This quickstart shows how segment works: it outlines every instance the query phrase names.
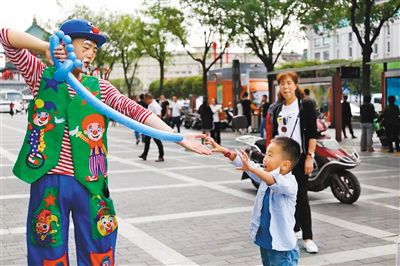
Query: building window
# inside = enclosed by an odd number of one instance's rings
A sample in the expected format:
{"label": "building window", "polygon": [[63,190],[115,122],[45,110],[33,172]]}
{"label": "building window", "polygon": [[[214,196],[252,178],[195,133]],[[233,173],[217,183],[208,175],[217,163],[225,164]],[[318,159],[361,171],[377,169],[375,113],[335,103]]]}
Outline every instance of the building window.
{"label": "building window", "polygon": [[321,47],[321,38],[315,38],[314,41],[314,47]]}
{"label": "building window", "polygon": [[348,33],[348,41],[351,42],[352,42],[352,32]]}
{"label": "building window", "polygon": [[323,45],[326,46],[324,47],[329,46],[329,38],[325,37],[323,39]]}
{"label": "building window", "polygon": [[320,60],[320,52],[316,52],[318,53],[315,53],[314,58],[316,60]]}
{"label": "building window", "polygon": [[329,60],[329,51],[324,51],[323,54],[323,60]]}
{"label": "building window", "polygon": [[390,25],[387,25],[386,29],[387,27],[387,32],[386,30],[388,36],[389,35],[391,34],[390,29]]}
{"label": "building window", "polygon": [[348,53],[350,58],[351,56],[352,58],[352,47],[349,47]]}
{"label": "building window", "polygon": [[378,45],[376,42],[373,47],[373,50],[374,54],[378,54]]}
{"label": "building window", "polygon": [[336,52],[337,56],[335,57],[340,58],[339,48],[338,50],[337,48]]}
{"label": "building window", "polygon": [[390,53],[391,47],[390,46],[390,42],[387,42],[387,53]]}
{"label": "building window", "polygon": [[336,43],[339,44],[339,35],[337,35],[336,38]]}

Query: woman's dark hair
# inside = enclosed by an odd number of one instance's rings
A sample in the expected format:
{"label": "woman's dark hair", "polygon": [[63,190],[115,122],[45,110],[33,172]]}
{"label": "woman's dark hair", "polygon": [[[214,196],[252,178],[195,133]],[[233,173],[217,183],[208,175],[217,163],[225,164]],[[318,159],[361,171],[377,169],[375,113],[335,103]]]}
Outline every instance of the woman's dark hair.
{"label": "woman's dark hair", "polygon": [[[298,99],[302,99],[304,98],[304,94],[302,90],[300,89],[298,85],[298,81],[299,77],[296,72],[291,71],[288,71],[278,74],[277,79],[279,85],[284,79],[288,78],[292,79],[296,86],[295,94]],[[278,102],[283,102],[284,100],[284,99],[281,93],[279,91],[278,94]]]}
{"label": "woman's dark hair", "polygon": [[280,146],[284,155],[284,158],[289,160],[291,163],[291,169],[293,169],[297,163],[299,159],[300,155],[300,145],[294,140],[290,138],[286,137],[276,137],[270,141],[272,142],[270,143],[274,143]]}
{"label": "woman's dark hair", "polygon": [[365,97],[364,95],[363,102],[366,103],[370,103],[371,101],[371,96],[370,95],[366,95]]}

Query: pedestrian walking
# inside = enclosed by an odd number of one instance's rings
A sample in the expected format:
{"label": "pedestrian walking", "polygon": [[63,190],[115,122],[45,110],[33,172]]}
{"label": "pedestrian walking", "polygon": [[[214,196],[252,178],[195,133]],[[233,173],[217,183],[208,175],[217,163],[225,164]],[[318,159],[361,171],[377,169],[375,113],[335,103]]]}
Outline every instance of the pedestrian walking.
{"label": "pedestrian walking", "polygon": [[244,92],[242,96],[242,100],[240,101],[242,108],[243,115],[246,117],[247,124],[247,128],[251,133],[251,130],[249,130],[249,127],[251,127],[251,102],[248,98],[249,96],[247,92]]}
{"label": "pedestrian walking", "polygon": [[215,98],[212,98],[211,100],[210,107],[213,114],[213,128],[211,131],[211,137],[219,144],[221,144],[220,121],[219,115],[222,111],[222,107],[219,103],[218,105]]}
{"label": "pedestrian walking", "polygon": [[[159,117],[161,117],[161,112],[162,108],[161,107],[153,97],[153,96],[149,93],[145,95],[144,101],[147,106],[148,106],[147,109]],[[164,151],[162,142],[159,139],[153,138],[158,148],[159,153],[159,157],[158,158],[155,162],[163,162],[164,160]],[[147,158],[148,152],[149,152],[150,144],[152,138],[148,136],[145,136],[145,144],[143,153],[138,157],[143,159],[144,160],[148,159]]]}
{"label": "pedestrian walking", "polygon": [[173,96],[172,98],[172,102],[170,107],[171,111],[171,115],[172,119],[171,124],[171,128],[174,129],[175,125],[177,128],[177,132],[180,133],[181,117],[182,107],[181,103],[178,102],[178,100],[177,96]]}
{"label": "pedestrian walking", "polygon": [[351,103],[347,102],[348,97],[347,95],[343,95],[342,108],[342,129],[344,136],[344,138],[347,138],[346,131],[346,127],[348,127],[351,135],[353,139],[356,138],[352,126],[352,121],[351,123],[352,116],[350,104]]}
{"label": "pedestrian walking", "polygon": [[373,138],[374,127],[373,126],[375,115],[375,111],[374,106],[371,102],[371,96],[369,95],[365,95],[363,103],[360,108],[360,117],[362,130],[360,146],[361,146],[361,150],[362,152],[366,151],[370,152],[374,152],[374,150],[372,146],[373,142],[372,138]]}
{"label": "pedestrian walking", "polygon": [[168,115],[169,106],[169,102],[164,95],[161,95],[160,98],[160,104],[162,108],[161,115],[161,117],[164,122],[169,125],[171,124],[171,122]]}
{"label": "pedestrian walking", "polygon": [[260,137],[263,138],[264,138],[266,129],[266,122],[269,106],[270,108],[271,104],[268,100],[268,96],[267,95],[263,95],[262,97],[261,104],[261,109],[260,107],[261,114],[260,131]]}
{"label": "pedestrian walking", "polygon": [[14,114],[14,109],[15,105],[13,101],[11,101],[9,105],[9,113],[11,117],[12,119]]}
{"label": "pedestrian walking", "polygon": [[203,102],[199,107],[198,112],[200,116],[202,127],[202,133],[209,137],[210,133],[210,132],[213,128],[213,113],[211,107],[209,106],[207,98],[205,98],[204,97]]}
{"label": "pedestrian walking", "polygon": [[304,100],[307,100],[313,103],[314,107],[314,109],[317,109],[317,104],[315,100],[311,95],[311,93],[309,89],[304,89],[304,96],[305,94]]}
{"label": "pedestrian walking", "polygon": [[385,129],[385,133],[387,138],[389,148],[389,152],[394,152],[393,143],[394,141],[395,145],[396,152],[400,152],[399,140],[400,124],[400,120],[399,107],[395,104],[395,100],[396,100],[395,96],[392,95],[388,97],[388,104],[381,115],[379,119],[380,120],[382,120],[382,123]]}

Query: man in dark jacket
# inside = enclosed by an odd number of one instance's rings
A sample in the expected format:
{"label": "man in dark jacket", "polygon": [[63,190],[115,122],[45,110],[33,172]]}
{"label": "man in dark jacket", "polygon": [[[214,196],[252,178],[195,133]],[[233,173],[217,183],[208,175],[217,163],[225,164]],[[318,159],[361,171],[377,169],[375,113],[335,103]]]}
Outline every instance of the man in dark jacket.
{"label": "man in dark jacket", "polygon": [[392,95],[388,97],[388,101],[389,103],[382,114],[380,119],[383,119],[383,124],[385,128],[385,132],[388,140],[389,150],[389,152],[394,152],[393,145],[392,143],[395,142],[395,147],[397,152],[400,152],[399,140],[400,124],[400,119],[399,108],[395,103],[395,97]]}
{"label": "man in dark jacket", "polygon": [[374,130],[373,127],[373,122],[375,115],[375,111],[374,106],[371,102],[371,97],[370,95],[366,95],[365,97],[364,95],[364,102],[360,108],[361,124],[362,128],[361,141],[361,151],[364,151],[373,152],[374,150],[372,146],[373,143],[372,140]]}
{"label": "man in dark jacket", "polygon": [[246,118],[247,122],[247,128],[251,126],[251,102],[248,98],[249,96],[247,92],[244,92],[243,95],[241,102],[243,113],[243,114]]}
{"label": "man in dark jacket", "polygon": [[353,131],[351,121],[352,116],[351,112],[351,108],[349,102],[347,102],[348,96],[346,95],[343,96],[342,109],[342,127],[343,133],[345,138],[347,138],[346,132],[345,130],[346,126],[349,127],[350,133],[352,136],[352,138],[356,138]]}

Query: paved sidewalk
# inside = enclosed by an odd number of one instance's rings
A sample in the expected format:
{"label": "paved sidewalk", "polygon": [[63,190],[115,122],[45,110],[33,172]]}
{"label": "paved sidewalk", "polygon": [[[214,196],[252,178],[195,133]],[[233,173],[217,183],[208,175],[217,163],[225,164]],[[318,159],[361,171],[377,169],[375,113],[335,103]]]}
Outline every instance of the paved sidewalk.
{"label": "paved sidewalk", "polygon": [[[249,180],[241,181],[239,172],[234,169],[223,156],[204,157],[186,151],[172,143],[164,143],[166,161],[162,163],[153,162],[158,158],[157,146],[153,142],[146,162],[138,158],[144,148],[142,144],[136,146],[132,132],[122,126],[110,127],[109,148],[109,172],[111,193],[119,219],[119,232],[116,251],[118,265],[261,265],[259,249],[248,239],[248,223],[256,192]],[[379,149],[379,141],[374,138],[375,153],[361,153],[362,164],[352,171],[360,180],[362,191],[360,198],[356,203],[349,205],[339,203],[328,188],[320,193],[309,192],[312,214],[314,236],[320,250],[316,255],[307,254],[301,247],[300,265],[395,265],[399,237],[400,191],[399,153],[391,154]],[[16,116],[11,120],[8,115],[0,115],[0,183],[0,265],[26,265],[26,251],[25,228],[30,187],[12,175],[12,167],[22,142],[26,125],[26,117]],[[241,148],[240,144],[233,141],[237,134],[229,132],[222,132],[222,143],[231,148]],[[69,230],[69,255],[72,265],[76,265],[73,229]],[[349,149],[354,148],[359,151],[359,139],[342,141],[342,145]],[[356,135],[360,137],[360,132],[356,129]]]}

